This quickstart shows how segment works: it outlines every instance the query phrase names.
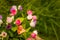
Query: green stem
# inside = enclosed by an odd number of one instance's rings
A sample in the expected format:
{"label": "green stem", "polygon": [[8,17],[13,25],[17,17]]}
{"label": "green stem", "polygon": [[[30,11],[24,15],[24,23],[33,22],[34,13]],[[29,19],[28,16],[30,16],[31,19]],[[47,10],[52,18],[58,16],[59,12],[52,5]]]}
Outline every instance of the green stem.
{"label": "green stem", "polygon": [[60,27],[60,25],[52,19],[50,20],[59,27]]}
{"label": "green stem", "polygon": [[2,39],[3,40],[3,36]]}
{"label": "green stem", "polygon": [[59,40],[57,33],[54,27],[53,23],[51,23],[53,30],[56,36],[57,40]]}

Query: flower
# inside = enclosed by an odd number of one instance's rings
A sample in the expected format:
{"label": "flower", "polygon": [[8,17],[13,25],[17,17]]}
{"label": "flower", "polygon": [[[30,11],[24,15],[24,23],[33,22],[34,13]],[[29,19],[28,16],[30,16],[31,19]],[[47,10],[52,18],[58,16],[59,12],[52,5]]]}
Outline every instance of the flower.
{"label": "flower", "polygon": [[33,40],[31,38],[27,38],[27,40]]}
{"label": "flower", "polygon": [[35,27],[36,23],[36,22],[37,21],[32,19],[30,25],[31,27]]}
{"label": "flower", "polygon": [[37,35],[38,32],[36,31],[38,30],[34,30],[33,33],[35,33]]}
{"label": "flower", "polygon": [[23,28],[22,25],[18,26],[19,31],[20,30],[24,29]]}
{"label": "flower", "polygon": [[19,5],[18,8],[18,10],[22,10],[23,9],[21,5]]}
{"label": "flower", "polygon": [[2,15],[0,15],[0,19],[2,19]]}
{"label": "flower", "polygon": [[27,18],[29,20],[33,19],[32,18],[32,15],[28,15]]}
{"label": "flower", "polygon": [[10,10],[11,14],[9,14],[13,16],[17,14],[17,8],[14,4]]}
{"label": "flower", "polygon": [[27,13],[28,15],[32,15],[32,10],[28,10]]}
{"label": "flower", "polygon": [[6,27],[6,29],[11,29],[12,25],[11,27],[11,24],[8,24]]}
{"label": "flower", "polygon": [[33,17],[32,15],[32,19],[35,20],[38,18],[34,15]]}
{"label": "flower", "polygon": [[34,22],[31,22],[30,25],[31,27],[35,27],[35,26]]}
{"label": "flower", "polygon": [[21,24],[19,27],[18,25],[17,33],[20,34],[24,33],[25,31],[25,30],[22,26]]}
{"label": "flower", "polygon": [[0,18],[0,26],[3,22]]}
{"label": "flower", "polygon": [[18,18],[15,22],[16,25],[20,25],[21,23],[21,22]]}
{"label": "flower", "polygon": [[6,19],[7,23],[11,23],[13,21],[12,17],[7,17],[7,21]]}
{"label": "flower", "polygon": [[31,36],[32,38],[36,38],[36,34],[34,33],[32,33]]}
{"label": "flower", "polygon": [[7,33],[3,31],[2,31],[1,35],[2,37],[6,37],[7,35]]}

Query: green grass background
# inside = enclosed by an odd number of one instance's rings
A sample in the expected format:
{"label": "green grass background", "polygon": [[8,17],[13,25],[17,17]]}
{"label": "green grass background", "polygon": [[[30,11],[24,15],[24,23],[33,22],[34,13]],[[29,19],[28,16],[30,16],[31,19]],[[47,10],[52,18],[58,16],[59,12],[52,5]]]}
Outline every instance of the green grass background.
{"label": "green grass background", "polygon": [[[29,36],[30,32],[31,32],[35,29],[39,30],[38,31],[38,35],[45,40],[60,40],[60,0],[0,0],[0,15],[4,16],[3,17],[4,24],[3,22],[4,26],[3,24],[1,28],[0,29],[0,33],[2,30],[6,30],[6,33],[7,32],[9,36],[8,36],[3,40],[17,40],[21,39],[19,40],[24,40]],[[5,28],[6,24],[5,26],[6,18],[10,13],[9,11],[11,6],[13,5],[17,5],[15,6],[22,5],[23,7],[23,11],[22,13],[21,11],[19,15],[19,12],[18,13],[15,18],[15,19],[19,16],[21,16],[20,14],[24,14],[23,15],[23,17],[26,17],[27,16],[26,11],[30,9],[33,10],[34,14],[33,12],[33,15],[36,15],[38,19],[37,22],[37,24],[35,28],[31,28],[29,32],[25,33],[24,32],[24,36],[23,34],[21,35],[17,35],[16,32],[11,31],[13,30],[7,30]],[[26,23],[25,28],[27,29],[29,26],[28,22],[29,23],[26,19],[25,21],[26,22],[25,25]],[[14,35],[14,33],[15,33],[15,34]],[[19,36],[19,37],[18,38],[18,36]]]}

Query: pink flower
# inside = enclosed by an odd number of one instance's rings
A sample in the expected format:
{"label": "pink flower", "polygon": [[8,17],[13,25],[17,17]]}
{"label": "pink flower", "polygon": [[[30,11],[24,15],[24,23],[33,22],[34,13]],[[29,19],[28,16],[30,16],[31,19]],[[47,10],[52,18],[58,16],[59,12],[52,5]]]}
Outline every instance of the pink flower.
{"label": "pink flower", "polygon": [[32,18],[32,15],[28,15],[27,18],[29,20],[33,19]]}
{"label": "pink flower", "polygon": [[2,15],[0,15],[0,19],[2,19]]}
{"label": "pink flower", "polygon": [[28,10],[27,13],[28,15],[32,15],[32,10]]}
{"label": "pink flower", "polygon": [[21,22],[18,18],[15,22],[16,25],[20,25],[21,23]]}
{"label": "pink flower", "polygon": [[38,19],[37,18],[35,15],[31,18],[34,20]]}
{"label": "pink flower", "polygon": [[11,23],[13,21],[11,17],[7,17],[7,23]]}
{"label": "pink flower", "polygon": [[36,34],[34,33],[32,33],[31,36],[32,38],[36,38]]}
{"label": "pink flower", "polygon": [[31,40],[31,38],[27,38],[27,40]]}
{"label": "pink flower", "polygon": [[12,8],[10,10],[11,14],[9,14],[13,16],[17,14],[17,10],[16,6],[12,6]]}

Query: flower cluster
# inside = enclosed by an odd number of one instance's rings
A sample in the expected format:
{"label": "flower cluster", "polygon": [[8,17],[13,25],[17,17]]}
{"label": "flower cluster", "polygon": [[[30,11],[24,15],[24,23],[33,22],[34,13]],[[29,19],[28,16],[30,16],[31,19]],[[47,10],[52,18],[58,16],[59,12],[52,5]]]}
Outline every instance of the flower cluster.
{"label": "flower cluster", "polygon": [[[11,30],[17,31],[18,34],[21,34],[27,31],[23,28],[22,24],[22,20],[20,18],[14,19],[15,17],[18,13],[17,12],[18,10],[22,11],[22,9],[23,9],[21,5],[18,6],[18,8],[14,5],[13,5],[10,10],[10,13],[8,17],[7,15],[6,22],[6,29],[8,30],[12,29]],[[36,25],[37,19],[36,15],[33,15],[33,11],[31,10],[27,10],[27,16],[28,14],[27,19],[30,20],[31,20],[30,25],[31,27],[35,27]],[[26,38],[28,39],[26,40],[33,40],[31,39],[32,38],[35,39],[37,36],[37,32],[38,34],[37,30],[34,31],[30,34],[32,35],[30,35],[31,38]],[[5,37],[7,36],[7,33],[3,31],[0,35],[0,36]],[[3,22],[2,19],[2,15],[0,15],[0,26],[1,26]],[[14,23],[16,27],[13,28],[12,23]],[[15,28],[17,29],[14,29]]]}
{"label": "flower cluster", "polygon": [[32,10],[28,10],[27,13],[28,14],[27,19],[30,20],[31,20],[30,25],[31,27],[35,27],[36,25],[37,17],[34,15],[31,14],[33,13]]}
{"label": "flower cluster", "polygon": [[29,38],[26,39],[29,40],[35,39],[33,40],[35,40],[38,32],[36,31],[38,30],[34,30],[31,34]]}

